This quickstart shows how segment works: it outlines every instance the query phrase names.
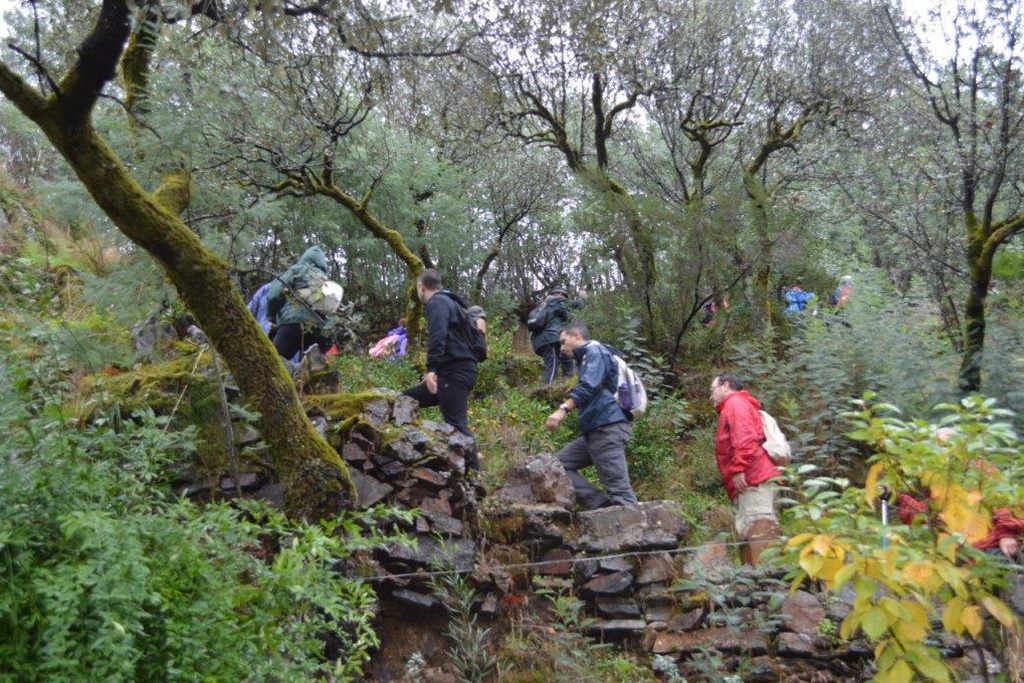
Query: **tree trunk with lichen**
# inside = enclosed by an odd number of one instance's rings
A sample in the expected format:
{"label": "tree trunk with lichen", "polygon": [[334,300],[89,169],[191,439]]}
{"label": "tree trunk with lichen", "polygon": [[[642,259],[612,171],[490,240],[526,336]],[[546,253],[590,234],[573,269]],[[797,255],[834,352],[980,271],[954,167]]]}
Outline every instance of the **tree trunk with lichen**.
{"label": "tree trunk with lichen", "polygon": [[139,185],[91,124],[92,107],[106,83],[113,78],[130,30],[130,9],[124,0],[105,0],[93,30],[78,49],[78,61],[59,84],[58,94],[46,98],[0,61],[0,90],[43,131],[105,213],[126,236],[149,253],[158,262],[231,371],[251,409],[260,413],[258,425],[282,482],[285,510],[291,517],[312,520],[329,517],[352,505],[356,493],[344,463],[308,421],[294,386],[271,342],[262,332],[230,278],[228,265],[203,246],[197,236],[176,216],[188,202],[188,178],[183,174],[171,174],[159,190],[149,194]]}

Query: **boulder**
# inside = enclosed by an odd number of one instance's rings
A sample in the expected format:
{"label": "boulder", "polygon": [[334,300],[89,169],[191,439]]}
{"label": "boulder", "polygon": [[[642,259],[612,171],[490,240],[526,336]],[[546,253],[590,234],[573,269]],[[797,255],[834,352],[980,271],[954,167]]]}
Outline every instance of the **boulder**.
{"label": "boulder", "polygon": [[582,551],[593,553],[613,553],[634,550],[665,549],[676,548],[689,529],[677,503],[672,501],[651,501],[638,504],[634,507],[616,506],[579,513],[577,517],[581,532],[574,545]]}

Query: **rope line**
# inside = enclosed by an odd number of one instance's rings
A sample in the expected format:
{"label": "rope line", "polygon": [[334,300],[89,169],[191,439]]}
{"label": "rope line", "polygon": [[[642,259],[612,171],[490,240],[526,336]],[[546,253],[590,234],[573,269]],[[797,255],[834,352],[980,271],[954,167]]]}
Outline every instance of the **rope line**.
{"label": "rope line", "polygon": [[612,554],[530,562],[490,565],[468,569],[457,569],[425,571],[396,574],[378,575],[367,577],[356,577],[351,580],[363,583],[381,581],[391,579],[418,578],[428,578],[472,573],[478,569],[519,569],[545,566],[566,563],[573,564],[614,559],[655,555],[675,555],[707,548],[718,547],[734,547],[744,545],[744,541],[731,541],[729,542],[713,542],[700,545],[661,550],[631,551]]}

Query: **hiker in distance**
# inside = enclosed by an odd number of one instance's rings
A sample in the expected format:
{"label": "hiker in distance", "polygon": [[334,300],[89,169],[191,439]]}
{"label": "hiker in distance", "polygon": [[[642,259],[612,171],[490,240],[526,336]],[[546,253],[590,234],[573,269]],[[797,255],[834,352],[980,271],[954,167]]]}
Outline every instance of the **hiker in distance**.
{"label": "hiker in distance", "polygon": [[326,256],[318,245],[308,249],[296,263],[272,281],[266,295],[267,318],[275,323],[276,329],[272,340],[281,358],[300,360],[296,355],[305,353],[313,343],[320,347],[320,351],[326,351],[330,344],[322,335],[324,320],[309,304],[299,298],[298,293],[328,280]]}
{"label": "hiker in distance", "polygon": [[[600,343],[591,340],[586,326],[579,322],[571,322],[558,334],[562,354],[572,354],[579,368],[579,382],[569,391],[569,397],[546,419],[545,428],[554,431],[571,410],[579,409],[578,421],[581,435],[563,448],[556,456],[565,468],[573,484],[577,500],[584,509],[589,510],[615,505],[633,506],[638,502],[631,485],[625,450],[632,429],[629,419],[617,402],[613,393],[618,377],[618,368],[610,350]],[[604,490],[600,491],[591,485],[578,471],[590,465],[594,466]]]}
{"label": "hiker in distance", "polygon": [[570,309],[582,307],[583,303],[578,300],[569,300],[566,288],[557,286],[550,289],[544,301],[531,310],[527,318],[527,326],[531,333],[531,342],[534,352],[543,358],[544,367],[543,382],[549,385],[553,382],[560,366],[564,378],[570,377],[574,370],[573,359],[560,353],[559,335],[570,319]]}
{"label": "hiker in distance", "polygon": [[760,412],[760,403],[743,388],[743,383],[734,374],[720,374],[713,379],[710,388],[710,397],[718,412],[718,424],[715,442],[715,455],[725,488],[734,506],[736,531],[742,541],[741,556],[745,564],[756,566],[761,552],[775,539],[779,537],[779,525],[775,512],[776,485],[770,481],[781,474],[763,446],[766,439]]}
{"label": "hiker in distance", "polygon": [[[446,423],[465,435],[473,437],[468,425],[468,399],[477,378],[478,358],[474,350],[473,332],[479,329],[473,327],[466,309],[466,303],[461,297],[443,289],[440,275],[435,269],[427,269],[420,274],[416,283],[417,294],[423,304],[427,325],[427,345],[426,372],[421,383],[402,392],[416,400],[421,407],[438,406]],[[480,470],[479,454],[475,447],[467,462],[467,469]]]}

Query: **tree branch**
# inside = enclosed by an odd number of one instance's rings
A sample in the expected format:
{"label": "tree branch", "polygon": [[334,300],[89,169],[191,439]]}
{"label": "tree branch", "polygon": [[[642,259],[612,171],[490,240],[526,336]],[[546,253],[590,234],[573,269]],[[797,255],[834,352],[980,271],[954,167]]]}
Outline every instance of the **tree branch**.
{"label": "tree branch", "polygon": [[93,30],[78,49],[78,59],[75,65],[64,77],[56,94],[64,124],[71,128],[79,127],[87,120],[94,105],[107,83],[115,77],[117,66],[130,33],[130,15],[127,0],[104,0],[99,16]]}

